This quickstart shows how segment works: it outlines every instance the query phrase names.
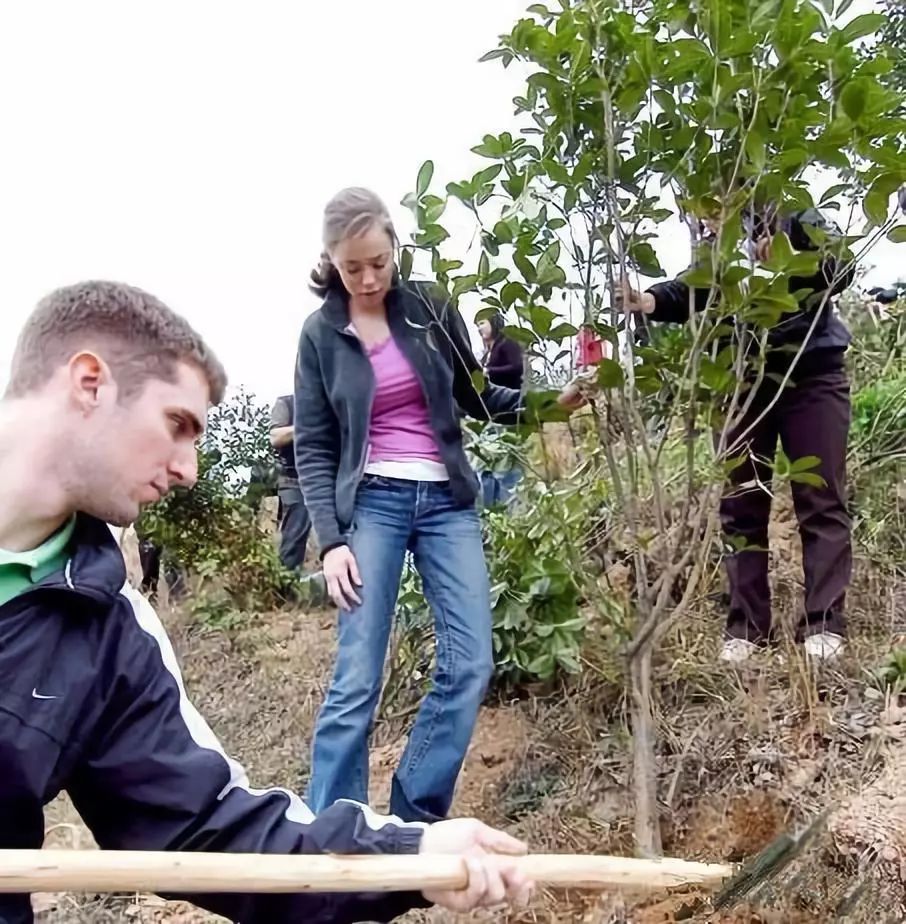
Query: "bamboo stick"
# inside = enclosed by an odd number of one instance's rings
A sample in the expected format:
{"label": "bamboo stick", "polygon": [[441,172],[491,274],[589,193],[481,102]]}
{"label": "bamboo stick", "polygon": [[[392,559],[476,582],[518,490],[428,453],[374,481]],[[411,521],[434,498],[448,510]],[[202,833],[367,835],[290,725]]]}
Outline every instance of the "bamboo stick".
{"label": "bamboo stick", "polygon": [[[441,854],[344,856],[338,855],[293,855],[74,850],[47,850],[0,850],[0,892],[129,892],[136,891],[184,893],[225,892],[319,892],[396,891],[465,888],[467,877],[462,857]],[[541,854],[510,858],[538,885],[591,889],[626,889],[648,891],[684,885],[718,886],[735,873],[734,867],[673,859],[647,860],[606,856]]]}

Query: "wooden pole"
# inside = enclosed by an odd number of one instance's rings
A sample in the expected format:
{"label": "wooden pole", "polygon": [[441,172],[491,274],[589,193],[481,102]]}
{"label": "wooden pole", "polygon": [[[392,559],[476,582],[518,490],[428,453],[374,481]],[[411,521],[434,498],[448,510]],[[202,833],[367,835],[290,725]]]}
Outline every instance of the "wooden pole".
{"label": "wooden pole", "polygon": [[[137,891],[179,893],[229,892],[328,892],[397,891],[464,888],[467,880],[462,858],[443,854],[342,856],[71,850],[0,850],[0,892],[130,892]],[[505,860],[515,862],[528,877],[540,885],[567,888],[653,890],[686,885],[717,887],[736,872],[728,865],[690,862],[677,859],[649,860],[603,856],[571,855],[529,855]]]}

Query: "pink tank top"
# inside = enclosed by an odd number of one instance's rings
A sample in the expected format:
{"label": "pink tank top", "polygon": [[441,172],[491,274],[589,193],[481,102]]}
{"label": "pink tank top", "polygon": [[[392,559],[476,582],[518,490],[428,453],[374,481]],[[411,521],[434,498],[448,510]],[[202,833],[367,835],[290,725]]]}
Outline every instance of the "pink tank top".
{"label": "pink tank top", "polygon": [[392,337],[366,351],[374,372],[376,383],[369,430],[369,462],[407,460],[420,460],[441,461],[429,420],[428,409],[421,386],[409,362]]}

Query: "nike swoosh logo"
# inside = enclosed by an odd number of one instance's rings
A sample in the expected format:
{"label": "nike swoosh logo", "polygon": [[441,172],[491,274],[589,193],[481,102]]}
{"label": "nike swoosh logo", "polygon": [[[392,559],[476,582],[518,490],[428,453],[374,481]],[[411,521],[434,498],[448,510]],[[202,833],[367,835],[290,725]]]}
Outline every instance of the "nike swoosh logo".
{"label": "nike swoosh logo", "polygon": [[56,695],[47,695],[41,694],[37,692],[36,688],[33,688],[32,695],[33,698],[43,700],[50,700],[58,698]]}

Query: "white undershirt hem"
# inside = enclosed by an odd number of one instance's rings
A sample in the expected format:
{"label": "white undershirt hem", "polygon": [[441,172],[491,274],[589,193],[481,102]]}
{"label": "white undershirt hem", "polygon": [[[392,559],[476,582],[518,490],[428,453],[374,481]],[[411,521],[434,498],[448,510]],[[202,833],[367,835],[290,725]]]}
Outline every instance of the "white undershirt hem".
{"label": "white undershirt hem", "polygon": [[444,463],[426,459],[401,459],[399,460],[382,460],[369,461],[364,470],[365,474],[405,480],[432,482],[449,481],[449,475]]}

